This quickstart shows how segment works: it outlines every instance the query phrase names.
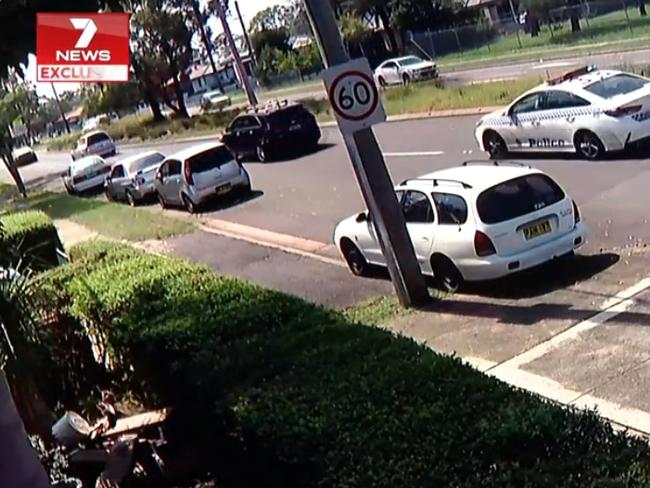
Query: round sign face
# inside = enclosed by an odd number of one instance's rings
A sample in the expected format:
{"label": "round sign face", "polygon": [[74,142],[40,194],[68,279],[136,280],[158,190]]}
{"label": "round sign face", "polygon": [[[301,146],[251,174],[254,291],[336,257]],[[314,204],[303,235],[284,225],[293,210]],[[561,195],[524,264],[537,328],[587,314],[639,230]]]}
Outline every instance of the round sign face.
{"label": "round sign face", "polygon": [[339,117],[353,121],[359,121],[364,119],[371,115],[377,108],[379,101],[379,94],[376,86],[373,80],[367,74],[360,71],[346,71],[338,75],[331,84],[329,92],[329,98],[333,108]]}

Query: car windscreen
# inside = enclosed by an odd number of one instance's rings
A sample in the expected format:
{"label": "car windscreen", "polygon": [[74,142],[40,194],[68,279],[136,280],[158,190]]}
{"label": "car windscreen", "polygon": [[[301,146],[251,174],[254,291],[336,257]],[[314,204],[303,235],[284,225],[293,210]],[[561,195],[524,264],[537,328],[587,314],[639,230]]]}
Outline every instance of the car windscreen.
{"label": "car windscreen", "polygon": [[132,162],[128,166],[128,170],[129,174],[133,174],[143,169],[156,165],[161,162],[164,158],[163,154],[157,153],[143,157]]}
{"label": "car windscreen", "polygon": [[406,57],[408,58],[401,59],[397,62],[402,66],[408,66],[422,63],[423,61],[422,59],[415,57]]}
{"label": "car windscreen", "polygon": [[102,133],[96,133],[98,134],[94,134],[87,136],[88,144],[89,145],[108,140],[108,136],[106,134]]}
{"label": "car windscreen", "polygon": [[200,153],[187,160],[190,168],[193,173],[199,173],[208,171],[221,166],[226,163],[233,161],[233,156],[227,148],[223,146],[221,146]]}
{"label": "car windscreen", "polygon": [[477,208],[480,219],[487,224],[495,224],[517,218],[554,204],[564,199],[565,195],[562,189],[548,176],[541,174],[532,174],[505,181],[482,192],[477,199]]}
{"label": "car windscreen", "polygon": [[585,87],[585,90],[603,98],[609,99],[619,95],[623,95],[637,90],[647,85],[650,81],[646,79],[633,75],[627,74],[619,74],[595,82],[590,84]]}

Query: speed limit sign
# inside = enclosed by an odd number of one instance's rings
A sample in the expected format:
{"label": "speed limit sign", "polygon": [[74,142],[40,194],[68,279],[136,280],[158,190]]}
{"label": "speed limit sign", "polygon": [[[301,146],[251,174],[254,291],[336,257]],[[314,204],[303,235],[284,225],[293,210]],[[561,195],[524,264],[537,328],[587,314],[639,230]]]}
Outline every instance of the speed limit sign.
{"label": "speed limit sign", "polygon": [[341,131],[347,134],[351,134],[361,129],[369,127],[374,124],[384,122],[386,118],[375,82],[367,59],[363,58],[350,61],[344,64],[334,66],[325,71],[323,76],[327,93]]}

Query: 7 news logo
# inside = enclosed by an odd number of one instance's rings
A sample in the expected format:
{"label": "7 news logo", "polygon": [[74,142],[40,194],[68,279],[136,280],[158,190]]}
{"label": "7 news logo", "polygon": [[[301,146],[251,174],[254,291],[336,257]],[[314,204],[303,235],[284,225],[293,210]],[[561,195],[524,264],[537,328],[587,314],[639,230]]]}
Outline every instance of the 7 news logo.
{"label": "7 news logo", "polygon": [[94,82],[128,81],[129,69],[129,14],[121,13],[74,13],[60,14],[38,13],[37,18],[37,81]]}

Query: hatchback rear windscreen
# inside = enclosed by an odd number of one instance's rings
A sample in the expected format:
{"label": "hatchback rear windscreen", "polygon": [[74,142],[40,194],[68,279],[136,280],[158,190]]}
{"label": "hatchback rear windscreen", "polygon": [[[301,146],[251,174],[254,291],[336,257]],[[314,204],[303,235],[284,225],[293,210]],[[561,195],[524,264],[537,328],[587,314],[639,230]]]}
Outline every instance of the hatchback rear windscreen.
{"label": "hatchback rear windscreen", "polygon": [[480,194],[477,200],[477,209],[481,220],[487,224],[494,224],[517,218],[556,203],[564,199],[565,195],[562,189],[548,176],[541,174],[532,174],[509,180],[486,190]]}
{"label": "hatchback rear windscreen", "polygon": [[106,134],[100,133],[99,134],[95,134],[88,136],[88,143],[89,145],[108,140],[108,136]]}
{"label": "hatchback rear windscreen", "polygon": [[189,165],[193,173],[199,173],[208,171],[221,166],[226,163],[233,161],[233,155],[223,146],[208,150],[194,156],[188,160]]}
{"label": "hatchback rear windscreen", "polygon": [[648,80],[637,76],[626,74],[619,74],[593,83],[585,87],[586,90],[605,99],[609,99],[619,95],[623,95],[637,90],[648,84]]}

